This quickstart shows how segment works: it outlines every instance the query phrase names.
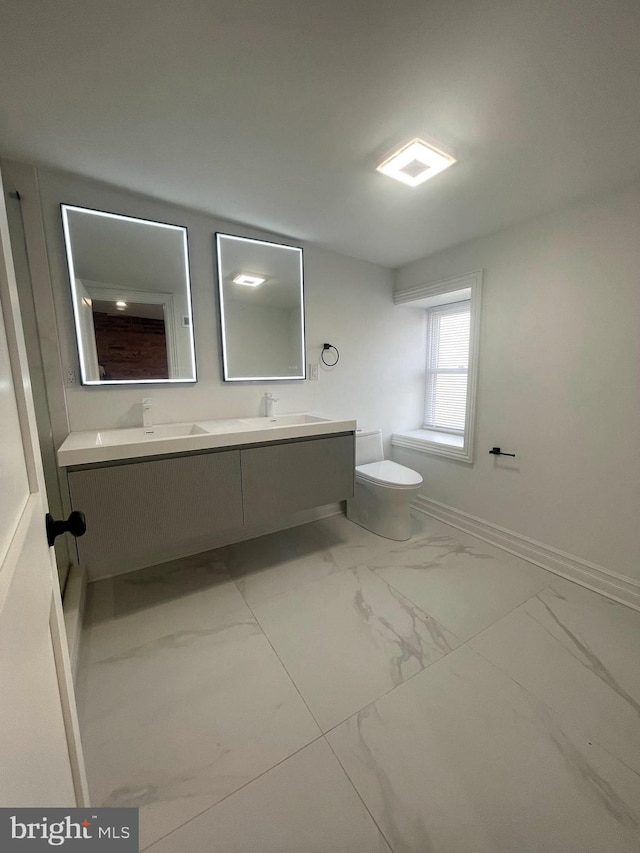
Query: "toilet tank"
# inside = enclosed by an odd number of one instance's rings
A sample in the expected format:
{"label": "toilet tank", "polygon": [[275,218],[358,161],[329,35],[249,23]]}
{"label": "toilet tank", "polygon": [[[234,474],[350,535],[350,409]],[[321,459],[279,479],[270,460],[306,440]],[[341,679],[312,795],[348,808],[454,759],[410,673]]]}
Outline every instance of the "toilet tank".
{"label": "toilet tank", "polygon": [[356,430],[356,466],[384,460],[383,452],[382,435],[381,430]]}

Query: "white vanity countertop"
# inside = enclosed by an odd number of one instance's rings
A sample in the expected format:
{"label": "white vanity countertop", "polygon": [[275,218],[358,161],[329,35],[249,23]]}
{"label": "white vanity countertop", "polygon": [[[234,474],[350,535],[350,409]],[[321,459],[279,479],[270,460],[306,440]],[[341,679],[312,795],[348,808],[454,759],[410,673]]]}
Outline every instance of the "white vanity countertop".
{"label": "white vanity countertop", "polygon": [[356,420],[335,420],[308,413],[265,417],[206,420],[186,423],[154,425],[152,433],[146,433],[143,427],[77,432],[71,432],[57,451],[58,465],[62,467],[194,451],[225,447],[324,435],[356,430]]}

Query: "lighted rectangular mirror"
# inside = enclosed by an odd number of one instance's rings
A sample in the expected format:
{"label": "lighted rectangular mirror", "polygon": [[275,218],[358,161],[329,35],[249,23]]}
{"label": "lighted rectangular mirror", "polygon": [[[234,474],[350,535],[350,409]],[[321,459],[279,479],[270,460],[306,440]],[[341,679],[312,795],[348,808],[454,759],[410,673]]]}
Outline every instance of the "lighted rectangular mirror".
{"label": "lighted rectangular mirror", "polygon": [[63,204],[61,208],[82,382],[86,385],[112,385],[141,383],[195,382],[196,376],[187,233],[184,227]]}
{"label": "lighted rectangular mirror", "polygon": [[217,233],[216,242],[224,379],[228,381],[283,380],[305,380],[305,357],[303,255],[301,248],[259,240]]}

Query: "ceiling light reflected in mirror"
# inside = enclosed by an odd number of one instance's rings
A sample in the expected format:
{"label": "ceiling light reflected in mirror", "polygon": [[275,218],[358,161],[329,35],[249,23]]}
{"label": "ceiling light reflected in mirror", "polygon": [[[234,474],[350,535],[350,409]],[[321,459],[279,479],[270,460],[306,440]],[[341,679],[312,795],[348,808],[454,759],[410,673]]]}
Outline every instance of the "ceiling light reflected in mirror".
{"label": "ceiling light reflected in mirror", "polygon": [[248,286],[252,287],[256,287],[265,282],[267,278],[251,273],[240,273],[232,280],[235,284]]}

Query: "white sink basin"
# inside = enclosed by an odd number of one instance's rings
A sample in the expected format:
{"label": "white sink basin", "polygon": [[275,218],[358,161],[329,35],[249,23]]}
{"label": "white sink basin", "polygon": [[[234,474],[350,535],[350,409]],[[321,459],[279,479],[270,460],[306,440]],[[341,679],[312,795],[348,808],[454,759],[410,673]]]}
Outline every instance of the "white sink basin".
{"label": "white sink basin", "polygon": [[307,414],[291,414],[287,415],[278,415],[270,417],[260,417],[239,419],[239,422],[246,426],[257,429],[263,429],[276,428],[280,426],[291,426],[313,424],[330,423],[329,419]]}
{"label": "white sink basin", "polygon": [[198,435],[207,435],[209,431],[200,425],[191,423],[183,423],[181,424],[167,424],[151,427],[149,432],[143,428],[104,430],[97,432],[95,442],[96,446],[110,446],[172,438],[177,438]]}
{"label": "white sink basin", "polygon": [[305,413],[295,413],[263,417],[204,420],[197,423],[160,424],[153,427],[153,432],[148,433],[141,427],[70,433],[58,450],[58,464],[62,467],[107,462],[115,462],[127,459],[196,452],[212,449],[230,448],[263,442],[278,441],[356,431],[356,420],[335,420]]}

